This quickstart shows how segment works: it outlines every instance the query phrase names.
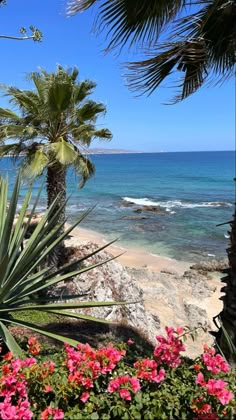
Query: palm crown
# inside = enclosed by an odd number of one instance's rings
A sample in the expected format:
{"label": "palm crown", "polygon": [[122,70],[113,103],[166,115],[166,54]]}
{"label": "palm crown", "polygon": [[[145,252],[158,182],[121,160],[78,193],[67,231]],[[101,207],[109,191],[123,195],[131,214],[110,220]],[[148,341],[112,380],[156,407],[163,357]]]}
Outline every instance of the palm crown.
{"label": "palm crown", "polygon": [[15,87],[6,87],[5,92],[10,99],[10,103],[18,108],[19,114],[7,109],[0,108],[0,141],[9,139],[16,141],[12,144],[5,144],[0,147],[1,156],[10,152],[16,155],[23,152],[25,156],[23,164],[25,174],[34,177],[41,174],[46,167],[58,163],[64,166],[72,165],[82,177],[82,184],[94,173],[93,164],[81,151],[77,144],[89,146],[93,138],[110,139],[112,135],[108,129],[97,129],[95,125],[98,116],[105,113],[106,109],[103,104],[87,99],[97,85],[89,80],[77,83],[78,70],[66,71],[59,65],[56,73],[49,73],[45,71],[30,73],[29,78],[34,83],[35,90],[21,90]]}
{"label": "palm crown", "polygon": [[127,64],[129,70],[128,81],[132,88],[151,93],[173,72],[177,72],[179,78],[174,82],[179,91],[175,100],[181,100],[193,93],[205,82],[214,76],[214,82],[225,80],[235,73],[236,29],[236,0],[115,0],[98,2],[97,0],[72,0],[69,4],[69,15],[86,9],[100,2],[97,15],[96,26],[100,31],[108,27],[108,36],[110,40],[107,47],[109,49],[126,45],[132,46],[136,44],[141,47],[148,58],[144,60],[134,62]]}
{"label": "palm crown", "polygon": [[[111,139],[111,132],[107,129],[97,129],[96,124],[98,116],[105,113],[106,109],[104,105],[87,98],[92,92],[96,85],[88,80],[77,83],[78,69],[65,70],[59,65],[55,73],[48,73],[42,68],[40,72],[34,72],[29,75],[29,79],[33,82],[35,90],[21,90],[15,87],[6,87],[5,91],[11,102],[20,112],[16,113],[9,109],[0,108],[0,141],[9,140],[14,143],[0,145],[0,157],[11,152],[15,157],[23,153],[23,174],[30,178],[35,177],[42,174],[47,167],[47,194],[48,208],[53,203],[56,197],[60,197],[55,212],[60,208],[58,221],[62,226],[61,233],[64,229],[65,217],[66,191],[66,169],[70,164],[81,176],[81,188],[94,171],[94,166],[91,160],[83,153],[83,147],[89,146],[93,138]],[[51,262],[54,266],[58,266],[64,251],[64,245],[63,240],[51,256]]]}

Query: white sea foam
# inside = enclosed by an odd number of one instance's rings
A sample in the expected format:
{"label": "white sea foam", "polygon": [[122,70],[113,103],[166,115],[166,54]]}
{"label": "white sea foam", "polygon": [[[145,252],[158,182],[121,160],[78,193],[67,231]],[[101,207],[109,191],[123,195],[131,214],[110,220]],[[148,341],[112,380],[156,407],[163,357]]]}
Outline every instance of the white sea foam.
{"label": "white sea foam", "polygon": [[127,202],[128,202],[139,205],[146,206],[155,206],[159,205],[159,202],[155,202],[150,200],[147,198],[137,198],[123,197],[122,199]]}
{"label": "white sea foam", "polygon": [[139,198],[123,197],[122,199],[127,202],[129,202],[137,205],[146,206],[159,206],[164,208],[169,212],[172,214],[171,209],[176,208],[188,208],[211,207],[232,207],[232,203],[222,202],[204,202],[194,203],[184,202],[180,200],[155,201],[153,201],[147,198]]}

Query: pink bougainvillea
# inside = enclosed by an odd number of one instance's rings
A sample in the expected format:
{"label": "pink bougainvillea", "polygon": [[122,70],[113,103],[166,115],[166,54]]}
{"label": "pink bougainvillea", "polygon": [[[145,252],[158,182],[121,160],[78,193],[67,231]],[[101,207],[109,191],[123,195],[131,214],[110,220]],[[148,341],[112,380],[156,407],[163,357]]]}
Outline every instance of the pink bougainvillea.
{"label": "pink bougainvillea", "polygon": [[176,368],[181,364],[180,352],[185,351],[185,348],[182,341],[177,335],[182,334],[183,330],[182,328],[178,328],[174,329],[173,327],[167,327],[165,328],[167,335],[167,339],[163,336],[157,336],[156,338],[160,344],[155,347],[154,354],[156,360],[158,364],[164,363],[171,367]]}
{"label": "pink bougainvillea", "polygon": [[[236,409],[234,395],[230,390],[235,384],[230,368],[224,359],[212,349],[205,345],[203,355],[192,361],[181,356],[181,352],[185,349],[181,339],[183,332],[181,328],[166,327],[167,337],[160,336],[156,337],[159,343],[155,348],[153,357],[148,357],[135,361],[132,366],[129,359],[122,360],[127,352],[122,348],[133,343],[122,343],[119,349],[111,345],[94,350],[89,344],[80,344],[75,348],[65,345],[65,352],[56,356],[57,363],[42,356],[36,357],[40,351],[41,346],[34,337],[29,339],[27,347],[30,356],[23,359],[13,357],[11,351],[2,356],[0,382],[0,419],[5,420],[30,420],[34,418],[42,420],[61,420],[71,414],[75,415],[80,411],[89,415],[94,412],[101,414],[104,406],[110,413],[118,407],[117,416],[120,410],[127,410],[127,415],[135,411],[135,404],[142,402],[145,407],[145,393],[156,396],[160,395],[163,400],[163,411],[166,409],[163,397],[168,390],[176,392],[174,400],[179,398],[179,378],[184,377],[183,386],[194,387],[190,389],[191,401],[186,401],[184,414],[196,420],[215,420],[228,417],[233,420]],[[131,352],[135,346],[129,348],[128,357]],[[147,410],[152,409],[152,404],[147,406]],[[135,395],[141,390],[139,397]]]}
{"label": "pink bougainvillea", "polygon": [[158,366],[156,362],[152,359],[147,358],[141,360],[134,363],[134,367],[137,371],[137,377],[144,380],[151,381],[158,383],[164,380],[165,376],[165,370],[161,368],[159,372],[157,372],[157,368]]}
{"label": "pink bougainvillea", "polygon": [[112,379],[109,383],[108,388],[108,392],[112,393],[114,392],[118,392],[121,398],[122,398],[128,401],[131,400],[131,391],[136,394],[141,388],[139,380],[135,377],[130,377],[129,375],[125,375],[123,376],[119,376],[115,379]]}
{"label": "pink bougainvillea", "polygon": [[212,372],[213,374],[217,374],[221,372],[225,373],[229,372],[230,368],[229,364],[228,364],[220,354],[215,354],[215,349],[211,349],[207,346],[205,344],[204,348],[204,352],[202,356],[202,359],[208,371]]}
{"label": "pink bougainvillea", "polygon": [[57,420],[62,420],[64,418],[64,414],[62,410],[58,408],[47,407],[41,414],[40,416],[40,420],[52,420],[50,419]]}
{"label": "pink bougainvillea", "polygon": [[234,394],[225,387],[229,384],[221,379],[210,379],[207,381],[204,380],[204,376],[201,372],[197,375],[196,382],[196,383],[203,387],[207,390],[208,394],[216,396],[221,403],[223,405],[228,404],[230,400],[234,398]]}

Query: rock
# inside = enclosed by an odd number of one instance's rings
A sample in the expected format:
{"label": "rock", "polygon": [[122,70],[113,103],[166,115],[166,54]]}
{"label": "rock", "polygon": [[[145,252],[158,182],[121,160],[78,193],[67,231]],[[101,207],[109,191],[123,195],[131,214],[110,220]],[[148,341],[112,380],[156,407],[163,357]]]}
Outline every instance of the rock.
{"label": "rock", "polygon": [[186,302],[184,302],[184,309],[190,326],[194,328],[200,325],[207,326],[209,326],[207,314],[206,310],[201,308],[194,304]]}
{"label": "rock", "polygon": [[[35,213],[36,214],[33,214],[28,228],[26,234],[26,238],[28,238],[33,232],[41,220],[43,215]],[[23,225],[26,225],[28,222],[30,214],[31,216],[31,211],[27,211],[23,220]],[[17,213],[14,219],[14,225],[15,227],[19,217],[19,216]]]}
{"label": "rock", "polygon": [[198,272],[191,271],[187,271],[183,273],[183,278],[187,279],[192,289],[192,296],[197,299],[207,298],[211,296],[214,293],[216,289],[215,285],[213,285],[207,280],[210,280],[209,277],[204,276],[199,274]]}
{"label": "rock", "polygon": [[[155,343],[155,336],[165,333],[165,326],[183,326],[196,327],[200,324],[213,328],[211,323],[212,315],[220,312],[218,307],[215,312],[210,302],[212,295],[214,303],[218,296],[214,294],[218,280],[211,280],[194,270],[187,271],[182,275],[167,267],[161,272],[151,271],[147,268],[133,268],[123,267],[117,260],[112,260],[89,271],[72,280],[68,281],[58,290],[56,294],[85,294],[80,300],[91,301],[123,301],[136,303],[123,306],[100,307],[94,308],[86,308],[82,313],[133,327]],[[211,345],[214,339],[208,333],[200,331],[199,338],[193,343],[190,338],[187,343],[187,355],[191,357],[199,355],[202,351],[202,344],[205,342]],[[70,261],[83,257],[99,248],[94,244],[88,243],[74,249]],[[85,261],[85,265],[92,265],[106,261],[112,256],[107,251],[102,251]],[[113,325],[109,328],[114,329]]]}
{"label": "rock", "polygon": [[172,275],[176,275],[174,276],[178,275],[177,271],[175,270],[170,269],[166,268],[165,268],[161,270],[161,273],[169,274]]}
{"label": "rock", "polygon": [[219,260],[213,260],[206,262],[197,263],[189,267],[192,269],[199,271],[211,272],[215,272],[217,271],[221,272],[223,271],[229,267],[229,264],[227,258]]}
{"label": "rock", "polygon": [[125,220],[144,220],[148,218],[144,216],[143,216],[123,216],[122,219]]}
{"label": "rock", "polygon": [[164,212],[163,209],[159,206],[143,206],[141,207],[134,210],[132,210],[136,213],[140,213],[147,212],[151,213],[166,214],[165,210]]}
{"label": "rock", "polygon": [[[92,316],[110,321],[129,325],[144,333],[153,340],[159,331],[160,327],[159,317],[156,315],[154,316],[146,311],[143,300],[143,291],[137,284],[123,266],[116,261],[113,260],[84,273],[70,281],[68,281],[62,286],[61,291],[57,289],[58,293],[69,294],[86,294],[86,296],[78,300],[83,300],[97,302],[113,301],[136,302],[132,304],[123,306],[112,306],[92,308],[87,308],[83,310],[76,310],[76,312],[83,313]],[[107,261],[112,256],[105,251],[102,251],[86,260],[84,264],[87,266]],[[98,249],[97,245],[91,243],[78,247],[73,259],[80,257],[80,258],[89,253]]]}

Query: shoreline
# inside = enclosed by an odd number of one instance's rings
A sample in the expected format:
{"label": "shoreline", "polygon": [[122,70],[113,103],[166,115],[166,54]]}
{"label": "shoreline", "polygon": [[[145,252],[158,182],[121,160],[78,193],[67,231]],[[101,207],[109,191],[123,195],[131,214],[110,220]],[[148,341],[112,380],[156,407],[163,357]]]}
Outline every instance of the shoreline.
{"label": "shoreline", "polygon": [[[165,325],[183,326],[196,326],[200,324],[205,326],[209,330],[215,331],[215,326],[212,320],[222,309],[221,291],[222,285],[219,275],[215,272],[208,277],[190,269],[192,262],[180,261],[166,257],[151,254],[142,249],[126,248],[113,244],[103,250],[114,256],[118,256],[117,261],[126,271],[126,275],[134,281],[133,286],[129,282],[129,286],[135,287],[135,283],[140,288],[143,298],[143,303],[148,319],[152,319],[152,324],[145,324],[145,328],[150,328],[148,334],[153,338],[158,331],[164,332]],[[82,228],[76,227],[66,241],[66,246],[76,247],[89,244],[95,244],[101,247],[108,243],[102,234]],[[199,356],[202,351],[202,342],[212,346],[213,338],[208,334],[200,330],[196,341],[192,341],[190,336],[186,343],[186,355],[193,357]],[[153,321],[158,320],[159,323],[154,332]],[[111,269],[109,276],[113,274],[117,278],[117,269],[114,269],[114,274]],[[120,268],[120,272],[120,276],[122,272],[122,268]]]}
{"label": "shoreline", "polygon": [[[189,269],[190,265],[194,262],[190,261],[180,261],[171,258],[150,253],[142,248],[130,248],[119,245],[119,240],[115,244],[109,245],[106,249],[107,252],[117,257],[117,261],[121,263],[124,266],[131,268],[146,268],[157,273],[163,270],[173,270],[180,274]],[[69,239],[66,240],[66,244],[70,246],[77,246],[83,243],[91,242],[96,244],[100,247],[109,242],[103,234],[88,229],[77,227],[71,232]]]}

